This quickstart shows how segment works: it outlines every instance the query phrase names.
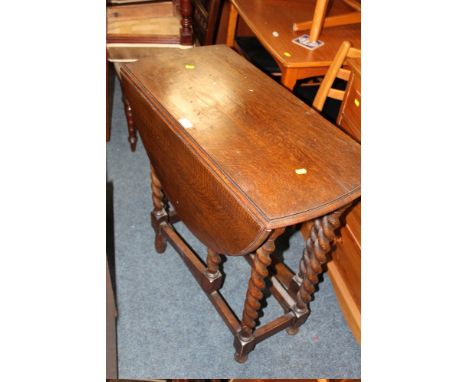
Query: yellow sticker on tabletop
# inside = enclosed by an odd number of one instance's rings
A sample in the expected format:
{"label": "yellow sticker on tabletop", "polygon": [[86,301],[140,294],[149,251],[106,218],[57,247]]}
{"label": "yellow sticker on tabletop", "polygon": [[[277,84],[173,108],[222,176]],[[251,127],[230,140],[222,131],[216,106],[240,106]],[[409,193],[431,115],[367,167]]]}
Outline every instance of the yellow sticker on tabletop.
{"label": "yellow sticker on tabletop", "polygon": [[354,99],[354,102],[357,108],[358,107],[360,106],[360,101],[358,99]]}
{"label": "yellow sticker on tabletop", "polygon": [[291,57],[291,54],[288,52],[284,52],[284,56],[289,57]]}
{"label": "yellow sticker on tabletop", "polygon": [[195,69],[195,65],[191,64],[186,64],[185,67],[187,69]]}

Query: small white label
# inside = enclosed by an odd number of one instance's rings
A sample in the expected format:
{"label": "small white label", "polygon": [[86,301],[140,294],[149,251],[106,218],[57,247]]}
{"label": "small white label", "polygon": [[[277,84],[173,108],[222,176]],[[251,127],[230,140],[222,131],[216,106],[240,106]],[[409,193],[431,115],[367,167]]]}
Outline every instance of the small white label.
{"label": "small white label", "polygon": [[181,118],[180,120],[179,118],[179,123],[185,128],[192,128],[193,126],[191,122],[186,118]]}
{"label": "small white label", "polygon": [[307,169],[303,168],[299,168],[301,169],[297,169],[295,170],[296,174],[301,175],[307,174]]}
{"label": "small white label", "polygon": [[279,35],[280,34],[276,31],[273,31],[272,34],[274,37],[278,37]]}

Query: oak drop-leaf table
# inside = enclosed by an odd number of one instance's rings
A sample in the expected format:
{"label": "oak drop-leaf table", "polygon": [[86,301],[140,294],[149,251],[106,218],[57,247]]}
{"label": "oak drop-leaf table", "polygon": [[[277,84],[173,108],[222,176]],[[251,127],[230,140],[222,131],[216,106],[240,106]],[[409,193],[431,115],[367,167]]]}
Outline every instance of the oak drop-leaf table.
{"label": "oak drop-leaf table", "polygon": [[[154,209],[151,215],[156,235],[155,246],[159,253],[164,252],[168,240],[176,249],[233,334],[237,361],[244,362],[256,344],[283,329],[294,335],[309,315],[309,303],[340,226],[340,215],[360,194],[360,145],[224,44],[184,50],[168,50],[152,57],[124,66],[121,73],[124,93],[151,164],[152,194]],[[221,255],[242,256],[253,265],[241,321],[231,310],[219,292],[223,276],[219,270]],[[272,260],[276,240],[288,226],[313,221],[297,273],[288,272],[283,263]],[[257,321],[267,277],[271,278],[271,292],[285,311],[283,315],[259,327]],[[187,246],[171,224],[178,220],[182,221],[207,248],[207,265]]]}

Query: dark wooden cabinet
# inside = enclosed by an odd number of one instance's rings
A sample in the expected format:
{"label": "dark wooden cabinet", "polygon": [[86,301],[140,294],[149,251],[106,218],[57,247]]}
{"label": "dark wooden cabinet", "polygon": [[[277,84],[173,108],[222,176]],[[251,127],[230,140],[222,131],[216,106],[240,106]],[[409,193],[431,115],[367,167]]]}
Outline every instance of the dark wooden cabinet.
{"label": "dark wooden cabinet", "polygon": [[192,0],[193,12],[193,25],[194,35],[200,45],[211,45],[215,43],[217,33],[218,29],[222,5],[225,0]]}

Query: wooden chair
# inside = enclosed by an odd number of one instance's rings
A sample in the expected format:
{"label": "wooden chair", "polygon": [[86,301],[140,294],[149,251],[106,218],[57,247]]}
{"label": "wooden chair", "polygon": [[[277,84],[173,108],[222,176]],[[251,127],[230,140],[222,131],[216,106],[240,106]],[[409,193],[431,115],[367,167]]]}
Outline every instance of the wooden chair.
{"label": "wooden chair", "polygon": [[340,90],[332,88],[333,84],[337,78],[348,81],[350,77],[351,71],[342,67],[347,58],[360,58],[361,54],[360,50],[351,47],[350,42],[344,41],[341,45],[328,71],[320,85],[320,86],[312,104],[313,107],[320,112],[322,111],[326,100],[329,97],[338,100],[343,101],[345,94],[345,90]]}
{"label": "wooden chair", "polygon": [[[310,104],[326,118],[337,125],[341,124],[341,115],[343,100],[347,93],[347,87],[352,71],[343,66],[348,59],[360,58],[360,50],[351,47],[351,45],[348,41],[344,41],[340,46],[328,71],[323,79],[319,83],[316,78],[307,80],[303,83],[298,83],[294,90],[295,95],[302,99],[306,103]],[[360,128],[359,134],[355,131],[351,134],[353,138],[360,142]]]}

